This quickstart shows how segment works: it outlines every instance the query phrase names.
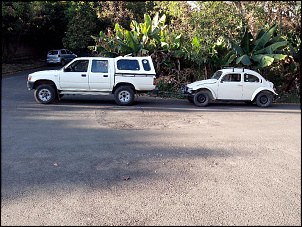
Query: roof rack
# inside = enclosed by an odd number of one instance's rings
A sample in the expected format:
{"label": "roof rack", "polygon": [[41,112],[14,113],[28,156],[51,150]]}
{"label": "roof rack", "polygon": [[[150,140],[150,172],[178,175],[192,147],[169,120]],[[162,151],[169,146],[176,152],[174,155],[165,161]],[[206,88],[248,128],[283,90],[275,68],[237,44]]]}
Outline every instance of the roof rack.
{"label": "roof rack", "polygon": [[[225,67],[222,69],[233,69],[233,73],[234,71],[235,67]],[[236,68],[237,69],[242,69],[242,71],[243,73],[245,68],[244,67],[242,68]]]}

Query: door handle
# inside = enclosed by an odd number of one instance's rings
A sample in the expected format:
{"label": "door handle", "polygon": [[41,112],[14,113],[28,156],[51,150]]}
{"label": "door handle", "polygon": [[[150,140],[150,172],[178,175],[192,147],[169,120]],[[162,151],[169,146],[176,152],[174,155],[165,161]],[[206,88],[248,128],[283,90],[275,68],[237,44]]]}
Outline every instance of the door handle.
{"label": "door handle", "polygon": [[108,77],[108,75],[103,75],[103,77]]}
{"label": "door handle", "polygon": [[240,85],[236,85],[239,86],[243,86],[241,83]]}
{"label": "door handle", "polygon": [[85,77],[86,77],[86,74],[83,74],[80,76]]}

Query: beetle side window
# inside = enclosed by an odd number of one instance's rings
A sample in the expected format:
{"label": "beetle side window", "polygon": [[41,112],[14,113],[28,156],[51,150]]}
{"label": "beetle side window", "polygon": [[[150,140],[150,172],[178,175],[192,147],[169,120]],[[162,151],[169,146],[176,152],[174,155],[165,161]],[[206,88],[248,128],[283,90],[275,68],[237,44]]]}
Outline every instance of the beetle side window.
{"label": "beetle side window", "polygon": [[226,82],[240,82],[241,80],[241,74],[227,74],[225,75],[224,75],[221,81]]}
{"label": "beetle side window", "polygon": [[145,60],[142,60],[142,64],[145,71],[150,71],[151,69],[149,62],[147,59],[143,59]]}
{"label": "beetle side window", "polygon": [[107,73],[108,71],[108,61],[106,60],[94,60],[93,59],[92,64],[91,72],[100,73]]}
{"label": "beetle side window", "polygon": [[220,70],[216,71],[212,77],[211,78],[211,79],[215,79],[218,80],[222,74],[222,71],[218,71]]}
{"label": "beetle side window", "polygon": [[74,62],[70,65],[63,71],[67,72],[87,72],[87,71],[89,60],[78,60]]}
{"label": "beetle side window", "polygon": [[258,83],[260,81],[258,77],[254,75],[249,74],[245,74],[244,77],[244,82],[254,82]]}
{"label": "beetle side window", "polygon": [[122,59],[117,61],[117,68],[120,70],[140,70],[139,64],[137,60],[130,60],[126,59]]}

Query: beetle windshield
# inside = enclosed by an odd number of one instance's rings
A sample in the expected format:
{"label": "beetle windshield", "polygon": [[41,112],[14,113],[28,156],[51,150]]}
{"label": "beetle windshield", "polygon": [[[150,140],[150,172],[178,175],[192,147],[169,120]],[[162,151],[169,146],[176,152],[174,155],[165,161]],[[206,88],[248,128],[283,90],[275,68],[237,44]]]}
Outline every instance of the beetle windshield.
{"label": "beetle windshield", "polygon": [[222,71],[218,71],[220,70],[216,71],[212,77],[211,78],[211,79],[215,79],[218,80],[222,74]]}

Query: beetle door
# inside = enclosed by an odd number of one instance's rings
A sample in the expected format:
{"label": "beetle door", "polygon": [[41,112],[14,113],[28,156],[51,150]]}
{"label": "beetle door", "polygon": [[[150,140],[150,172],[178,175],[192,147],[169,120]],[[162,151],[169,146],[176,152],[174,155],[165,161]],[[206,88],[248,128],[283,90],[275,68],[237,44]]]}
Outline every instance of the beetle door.
{"label": "beetle door", "polygon": [[244,75],[243,90],[243,97],[241,97],[245,100],[251,100],[251,98],[253,94],[257,88],[261,87],[262,83],[261,79],[255,75],[245,73]]}
{"label": "beetle door", "polygon": [[220,79],[218,87],[218,92],[217,99],[232,100],[241,100],[242,98],[242,91],[243,87],[241,75],[240,73],[227,73]]}

